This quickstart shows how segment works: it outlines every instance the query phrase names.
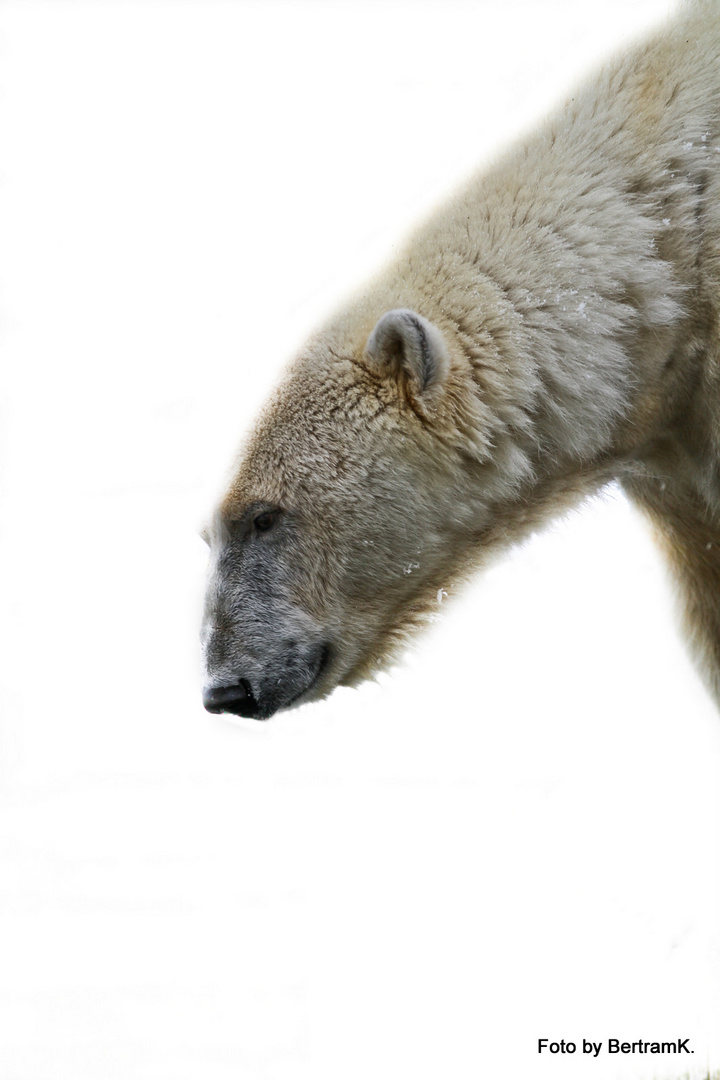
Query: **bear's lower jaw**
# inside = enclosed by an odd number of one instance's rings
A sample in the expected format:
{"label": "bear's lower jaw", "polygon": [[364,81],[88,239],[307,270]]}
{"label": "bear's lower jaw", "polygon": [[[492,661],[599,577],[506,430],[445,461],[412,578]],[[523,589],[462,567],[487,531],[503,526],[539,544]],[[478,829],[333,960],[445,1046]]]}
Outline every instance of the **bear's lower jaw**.
{"label": "bear's lower jaw", "polygon": [[327,670],[331,659],[331,650],[329,645],[326,643],[318,647],[315,670],[310,682],[285,703],[277,706],[273,711],[287,710],[308,700],[312,700],[315,696],[313,692],[320,682]]}

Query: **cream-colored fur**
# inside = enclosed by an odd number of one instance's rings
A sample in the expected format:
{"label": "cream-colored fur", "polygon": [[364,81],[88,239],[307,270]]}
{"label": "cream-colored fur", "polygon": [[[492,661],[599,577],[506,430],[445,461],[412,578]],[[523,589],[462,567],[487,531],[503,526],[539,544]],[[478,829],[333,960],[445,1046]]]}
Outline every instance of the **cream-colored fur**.
{"label": "cream-colored fur", "polygon": [[[655,523],[683,592],[689,635],[712,691],[720,696],[720,3],[694,3],[642,45],[610,63],[537,131],[472,180],[411,237],[395,260],[320,329],[298,354],[250,437],[233,483],[214,519],[211,540],[216,556],[204,627],[209,695],[237,686],[256,716],[325,694],[340,682],[356,682],[386,660],[396,643],[437,604],[438,589],[482,562],[486,553],[525,534],[550,516],[616,477]],[[263,509],[276,515],[265,533],[252,524]],[[270,691],[290,664],[293,673],[280,693]]]}

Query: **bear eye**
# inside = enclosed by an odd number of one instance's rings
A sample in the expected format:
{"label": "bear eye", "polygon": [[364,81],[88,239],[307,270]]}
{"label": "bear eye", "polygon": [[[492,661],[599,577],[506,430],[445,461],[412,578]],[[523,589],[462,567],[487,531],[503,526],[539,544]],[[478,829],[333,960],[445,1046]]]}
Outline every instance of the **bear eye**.
{"label": "bear eye", "polygon": [[253,520],[253,527],[257,533],[265,533],[272,529],[278,517],[277,512],[265,511],[255,516]]}

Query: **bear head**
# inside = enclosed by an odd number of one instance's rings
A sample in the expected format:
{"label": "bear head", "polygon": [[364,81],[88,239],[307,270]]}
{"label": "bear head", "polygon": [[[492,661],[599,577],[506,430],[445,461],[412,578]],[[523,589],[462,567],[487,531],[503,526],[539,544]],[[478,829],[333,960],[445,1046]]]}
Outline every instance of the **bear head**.
{"label": "bear head", "polygon": [[205,531],[211,554],[202,636],[205,668],[204,702],[207,710],[265,719],[279,710],[325,696],[338,684],[353,685],[388,663],[412,628],[425,622],[478,529],[477,510],[463,489],[468,464],[478,466],[478,403],[463,365],[454,364],[445,334],[423,316],[403,307],[384,313],[372,326],[328,331],[313,339],[289,368],[249,437],[230,486]]}

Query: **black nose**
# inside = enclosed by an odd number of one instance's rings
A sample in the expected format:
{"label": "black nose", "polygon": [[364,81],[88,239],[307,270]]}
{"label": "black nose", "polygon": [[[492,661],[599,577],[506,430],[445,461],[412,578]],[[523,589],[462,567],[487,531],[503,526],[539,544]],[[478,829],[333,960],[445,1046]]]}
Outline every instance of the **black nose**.
{"label": "black nose", "polygon": [[258,711],[257,706],[248,682],[241,679],[237,684],[211,688],[203,691],[203,703],[206,710],[215,714],[226,712],[245,717],[257,716]]}

